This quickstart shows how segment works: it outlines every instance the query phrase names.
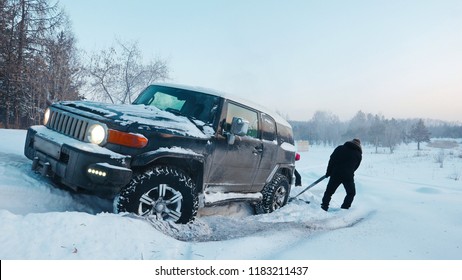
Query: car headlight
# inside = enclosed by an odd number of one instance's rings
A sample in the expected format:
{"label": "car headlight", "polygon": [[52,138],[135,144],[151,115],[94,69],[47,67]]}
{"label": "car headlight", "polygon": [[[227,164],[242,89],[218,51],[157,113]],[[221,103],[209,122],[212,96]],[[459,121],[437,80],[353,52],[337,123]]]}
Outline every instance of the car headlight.
{"label": "car headlight", "polygon": [[106,138],[106,130],[102,125],[98,124],[94,124],[89,128],[88,133],[88,139],[90,142],[98,145],[102,143]]}
{"label": "car headlight", "polygon": [[51,113],[49,108],[48,107],[45,111],[43,120],[43,124],[46,125],[47,125],[48,122],[50,118]]}

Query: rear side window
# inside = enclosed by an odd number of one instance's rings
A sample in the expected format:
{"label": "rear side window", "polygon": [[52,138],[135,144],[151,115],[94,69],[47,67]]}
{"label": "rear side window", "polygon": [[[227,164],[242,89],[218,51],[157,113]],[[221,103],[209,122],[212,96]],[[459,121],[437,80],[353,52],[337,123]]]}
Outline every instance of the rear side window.
{"label": "rear side window", "polygon": [[226,118],[225,128],[229,128],[231,125],[233,117],[239,117],[249,122],[249,129],[247,135],[248,136],[252,137],[257,138],[259,137],[258,132],[259,123],[258,120],[258,114],[257,112],[238,105],[232,103],[228,103],[228,108]]}
{"label": "rear side window", "polygon": [[265,114],[262,114],[262,139],[265,140],[272,141],[276,140],[276,124],[273,118]]}
{"label": "rear side window", "polygon": [[294,144],[294,141],[292,129],[293,128],[278,124],[277,127],[278,134],[279,138],[278,140],[279,144],[286,142],[290,144]]}

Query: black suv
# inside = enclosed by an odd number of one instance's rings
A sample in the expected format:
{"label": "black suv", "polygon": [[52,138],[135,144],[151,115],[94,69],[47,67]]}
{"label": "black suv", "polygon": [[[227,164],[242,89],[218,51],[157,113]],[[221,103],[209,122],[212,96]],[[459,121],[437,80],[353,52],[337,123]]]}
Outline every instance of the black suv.
{"label": "black suv", "polygon": [[186,223],[194,219],[199,208],[231,201],[252,201],[257,213],[269,213],[285,205],[293,182],[295,150],[291,126],[281,117],[255,105],[212,90],[165,84],[155,84],[147,87],[131,105],[117,105],[83,101],[65,101],[52,104],[45,112],[44,125],[32,126],[28,130],[25,146],[25,155],[33,161],[32,169],[76,191],[86,191],[103,197],[114,198],[114,212],[131,212],[144,216],[153,215],[160,219],[181,223]]}

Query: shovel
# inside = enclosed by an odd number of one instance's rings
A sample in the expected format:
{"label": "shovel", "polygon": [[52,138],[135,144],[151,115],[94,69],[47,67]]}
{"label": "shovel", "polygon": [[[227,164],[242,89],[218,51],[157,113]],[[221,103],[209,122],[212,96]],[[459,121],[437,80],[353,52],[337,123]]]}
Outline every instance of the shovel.
{"label": "shovel", "polygon": [[290,202],[294,200],[299,196],[305,192],[306,191],[313,187],[326,178],[327,178],[326,175],[324,175],[318,179],[303,190],[295,196],[290,198],[289,198],[288,202]]}

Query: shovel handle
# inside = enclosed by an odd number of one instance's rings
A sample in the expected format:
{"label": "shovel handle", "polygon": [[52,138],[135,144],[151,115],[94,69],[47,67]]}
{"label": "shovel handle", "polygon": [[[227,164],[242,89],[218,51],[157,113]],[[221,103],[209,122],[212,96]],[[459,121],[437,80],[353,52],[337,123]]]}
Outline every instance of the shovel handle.
{"label": "shovel handle", "polygon": [[302,191],[294,197],[292,199],[296,198],[297,197],[309,189],[313,187],[320,182],[326,178],[328,177],[325,175],[324,175],[318,179],[307,187]]}

